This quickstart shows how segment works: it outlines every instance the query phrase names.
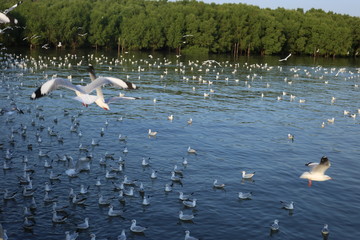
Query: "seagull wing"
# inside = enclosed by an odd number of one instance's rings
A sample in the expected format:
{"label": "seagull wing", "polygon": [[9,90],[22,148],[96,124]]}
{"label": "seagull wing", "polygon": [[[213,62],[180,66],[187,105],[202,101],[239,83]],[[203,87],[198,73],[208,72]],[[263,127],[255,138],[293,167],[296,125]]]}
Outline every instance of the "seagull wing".
{"label": "seagull wing", "polygon": [[60,78],[54,78],[56,79],[52,79],[46,82],[41,86],[31,95],[31,99],[36,99],[42,97],[59,88],[62,87],[75,91],[78,91],[84,94],[86,94],[84,87],[79,85],[73,85],[69,80]]}
{"label": "seagull wing", "polygon": [[85,91],[88,93],[92,92],[95,89],[104,85],[110,84],[114,86],[116,86],[123,89],[135,89],[138,87],[134,84],[117,78],[111,77],[99,77],[94,80],[89,84],[86,86],[85,87]]}
{"label": "seagull wing", "polygon": [[3,11],[5,12],[2,13],[6,14],[14,9],[23,2],[21,1],[18,2],[18,3],[9,8]]}
{"label": "seagull wing", "polygon": [[10,19],[3,13],[0,12],[0,23],[10,23]]}

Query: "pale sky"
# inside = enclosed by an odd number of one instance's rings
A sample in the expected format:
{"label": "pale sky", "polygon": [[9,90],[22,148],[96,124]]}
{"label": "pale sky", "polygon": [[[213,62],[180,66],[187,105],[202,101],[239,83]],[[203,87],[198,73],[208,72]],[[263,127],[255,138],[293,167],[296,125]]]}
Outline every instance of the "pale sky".
{"label": "pale sky", "polygon": [[346,14],[351,16],[355,16],[360,17],[360,0],[199,0],[205,3],[214,3],[218,4],[227,3],[242,3],[246,4],[259,6],[261,8],[268,8],[275,9],[279,7],[282,7],[286,9],[293,9],[302,8],[306,11],[312,8],[321,9],[326,12],[331,11],[335,13]]}

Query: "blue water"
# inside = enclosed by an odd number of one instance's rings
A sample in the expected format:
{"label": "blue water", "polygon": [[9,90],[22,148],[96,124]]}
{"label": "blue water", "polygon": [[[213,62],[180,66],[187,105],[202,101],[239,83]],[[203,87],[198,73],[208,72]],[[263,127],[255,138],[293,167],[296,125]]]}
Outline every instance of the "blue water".
{"label": "blue water", "polygon": [[[355,118],[343,115],[345,110],[358,114],[359,104],[359,61],[351,59],[316,59],[294,56],[286,62],[279,62],[277,57],[231,59],[225,56],[182,56],[154,54],[152,59],[146,53],[130,53],[118,56],[108,52],[87,53],[81,52],[27,52],[1,53],[0,106],[4,110],[1,116],[0,164],[9,163],[13,169],[0,171],[0,190],[18,191],[16,200],[0,200],[0,220],[10,239],[65,239],[65,231],[75,231],[78,223],[89,217],[90,228],[79,232],[79,239],[90,239],[90,233],[95,233],[98,239],[116,239],[124,228],[129,239],[184,239],[185,230],[190,230],[192,236],[203,239],[322,239],[321,230],[325,222],[329,225],[330,234],[328,239],[354,239],[360,226],[359,131],[359,115]],[[110,111],[105,111],[94,104],[86,108],[72,99],[74,93],[65,89],[54,91],[51,95],[34,101],[30,100],[31,92],[55,74],[66,79],[71,74],[73,83],[89,82],[86,66],[89,62],[94,65],[98,75],[120,77],[141,86],[137,91],[120,91],[128,95],[142,98],[134,101],[121,101],[110,105]],[[23,229],[23,206],[30,206],[31,199],[21,196],[22,187],[16,178],[23,175],[23,156],[27,156],[29,166],[36,171],[31,177],[36,191],[34,195],[38,206],[34,214],[35,224],[31,232]],[[125,205],[113,198],[114,209],[124,209],[124,217],[107,217],[108,208],[97,205],[98,193],[108,197],[118,197],[119,191],[113,191],[112,181],[120,183],[124,175],[137,180],[134,197],[126,197]],[[52,224],[52,205],[43,203],[45,182],[49,182],[49,171],[62,174],[59,181],[51,181],[52,191],[49,196],[57,196],[59,205],[68,205],[68,218],[65,224]],[[332,164],[326,173],[334,180],[314,183],[310,188],[305,180],[298,177],[307,169],[304,164],[310,161],[318,162],[323,155],[327,155]],[[81,157],[92,154],[91,170],[80,173],[77,178],[70,178],[64,174],[68,164],[56,160],[66,154],[76,161]],[[90,187],[85,207],[70,204],[68,197],[70,187],[79,194],[81,184]],[[171,183],[170,176],[175,164],[183,170],[182,184],[174,183],[172,192],[164,193],[164,186]],[[105,171],[116,165],[120,157],[125,160],[124,172],[117,174],[116,180],[105,180]],[[197,199],[197,206],[193,209],[185,209],[178,197],[179,190]],[[149,227],[143,235],[130,233],[131,219],[136,219],[138,224]],[[140,181],[145,185],[145,195],[151,195],[151,204],[143,207],[139,191]],[[179,210],[195,214],[194,222],[181,222],[178,218]],[[295,201],[295,208],[293,212],[282,209],[279,201]],[[241,177],[241,170],[256,173],[252,181],[244,181]],[[239,191],[253,193],[253,200],[238,200]],[[271,235],[270,226],[275,219],[279,219],[280,231]],[[56,137],[48,135],[48,126],[64,138],[64,143],[59,143]],[[114,154],[114,160],[106,159],[107,166],[100,166],[99,161],[107,153]],[[119,95],[118,89],[108,87],[103,90],[106,96]],[[212,188],[214,178],[225,184],[224,190]],[[71,132],[70,127],[75,117],[79,123],[78,132]],[[141,167],[142,157],[150,158],[150,167]],[[203,65],[203,60],[216,59],[220,64]],[[23,114],[10,111],[12,100]],[[148,128],[158,132],[156,137],[148,138]],[[53,161],[51,169],[43,168],[45,160]],[[158,179],[149,179],[153,169],[158,172]],[[197,155],[186,153],[189,146],[197,150]],[[119,133],[128,137],[126,142],[118,141]],[[79,151],[80,143],[88,147],[89,152]],[[48,153],[49,158],[38,156],[39,150]],[[99,146],[91,147],[92,138],[99,141]],[[95,186],[97,176],[101,178],[102,187]],[[7,149],[12,153],[10,161],[5,159]],[[26,136],[21,135],[23,125],[27,127]],[[294,142],[288,139],[288,132],[295,136]],[[175,116],[173,122],[166,119],[171,113]],[[187,158],[188,166],[182,166],[183,158]],[[335,117],[335,122],[331,124],[326,120]],[[126,154],[122,153],[125,146],[130,151]],[[38,144],[36,133],[43,139]],[[27,144],[33,144],[32,150],[28,150]],[[186,124],[191,117],[194,123]],[[290,102],[290,95],[297,96]],[[104,136],[99,135],[104,127]]]}

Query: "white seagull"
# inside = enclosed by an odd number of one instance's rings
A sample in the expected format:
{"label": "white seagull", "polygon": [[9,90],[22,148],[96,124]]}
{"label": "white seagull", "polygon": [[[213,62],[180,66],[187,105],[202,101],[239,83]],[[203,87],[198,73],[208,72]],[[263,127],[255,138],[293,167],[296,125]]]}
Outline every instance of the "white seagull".
{"label": "white seagull", "polygon": [[[119,100],[133,100],[138,99],[140,98],[132,97],[124,97],[126,96],[112,97],[104,100],[104,96],[101,88],[100,86],[96,88],[97,97],[98,97],[95,101],[96,104],[106,110],[110,109],[108,105],[109,104],[115,102]],[[127,81],[124,81],[120,79],[112,77],[106,77],[117,81],[121,81],[123,86],[120,88],[127,89],[137,89],[138,87],[134,84]],[[97,80],[94,68],[90,63],[88,69],[88,70],[91,81],[93,82]],[[80,101],[82,101],[81,100],[83,96],[82,94],[77,92],[77,96],[76,99]]]}
{"label": "white seagull", "polygon": [[144,232],[147,228],[145,227],[141,227],[143,226],[136,225],[136,220],[134,219],[133,218],[132,223],[130,229],[132,232],[136,233],[140,233]]}
{"label": "white seagull", "polygon": [[287,61],[288,59],[292,54],[291,53],[286,57],[285,58],[278,60],[281,61]]}
{"label": "white seagull", "polygon": [[[55,78],[50,80],[46,82],[34,92],[32,93],[31,98],[33,100],[40,98],[61,87],[69,89],[75,91],[79,96],[74,98],[77,100],[83,102],[83,104],[90,104],[98,100],[100,96],[93,96],[88,94],[105,84],[111,84],[118,87],[123,88],[136,88],[136,86],[129,85],[125,82],[119,79],[110,77],[104,78],[106,77],[100,77],[95,80],[91,83],[85,86],[77,85],[72,84],[69,80],[60,78]],[[101,107],[107,110],[109,109],[107,104],[104,102],[106,104],[101,104]]]}
{"label": "white seagull", "polygon": [[309,172],[305,172],[299,177],[301,178],[308,179],[308,185],[310,186],[312,185],[312,181],[324,181],[333,179],[330,176],[326,175],[325,174],[326,170],[331,166],[329,159],[325,156],[323,156],[320,161],[320,163],[316,163],[310,162],[304,165],[311,167],[309,168],[311,168]]}
{"label": "white seagull", "polygon": [[[7,9],[2,12],[0,12],[0,23],[10,23],[10,20],[8,16],[7,17],[7,13],[8,13],[14,9],[23,2],[21,1],[20,1],[11,7]],[[14,19],[14,23],[17,24],[17,19]]]}
{"label": "white seagull", "polygon": [[242,178],[245,179],[251,179],[255,174],[255,172],[251,173],[247,173],[244,171],[242,171]]}
{"label": "white seagull", "polygon": [[190,235],[190,231],[188,230],[185,231],[185,236],[184,240],[197,240],[199,239],[191,236]]}

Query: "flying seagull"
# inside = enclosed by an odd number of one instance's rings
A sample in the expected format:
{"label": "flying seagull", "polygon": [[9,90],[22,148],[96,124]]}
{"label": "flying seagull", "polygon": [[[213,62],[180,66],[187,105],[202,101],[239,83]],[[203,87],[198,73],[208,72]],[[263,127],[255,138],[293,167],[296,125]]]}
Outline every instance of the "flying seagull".
{"label": "flying seagull", "polygon": [[307,166],[311,168],[309,172],[305,172],[299,177],[301,178],[308,179],[308,185],[310,186],[312,185],[312,181],[324,181],[332,179],[330,176],[326,175],[325,174],[326,170],[331,166],[329,159],[325,156],[323,156],[320,161],[320,163],[308,162],[310,163],[304,164]]}
{"label": "flying seagull", "polygon": [[287,61],[288,59],[292,54],[291,53],[286,57],[285,58],[278,60],[281,61]]}

